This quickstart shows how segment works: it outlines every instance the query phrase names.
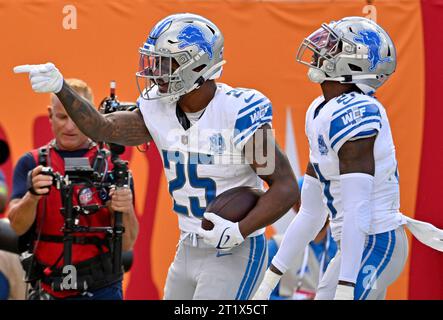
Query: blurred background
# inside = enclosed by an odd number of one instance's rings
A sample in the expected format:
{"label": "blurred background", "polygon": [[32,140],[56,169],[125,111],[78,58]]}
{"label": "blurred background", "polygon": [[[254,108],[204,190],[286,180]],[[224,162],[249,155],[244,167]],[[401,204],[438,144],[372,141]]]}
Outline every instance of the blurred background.
{"label": "blurred background", "polygon": [[[440,101],[443,67],[440,56],[443,48],[443,0],[437,0],[266,0],[80,0],[0,0],[1,55],[0,74],[0,138],[10,143],[11,158],[1,166],[10,187],[14,163],[26,152],[49,141],[51,133],[47,116],[48,95],[33,93],[26,77],[14,75],[12,69],[14,65],[53,62],[67,78],[82,78],[93,88],[97,105],[109,92],[109,80],[117,81],[117,96],[122,101],[134,101],[139,96],[134,77],[138,67],[138,50],[157,21],[172,13],[189,12],[200,14],[212,20],[224,32],[226,65],[220,81],[235,87],[253,87],[270,97],[274,107],[274,126],[279,144],[286,150],[297,175],[303,174],[308,160],[308,146],[304,131],[305,112],[311,101],[320,94],[320,86],[308,82],[306,68],[296,63],[295,56],[300,42],[323,23],[349,16],[365,16],[377,21],[393,38],[398,54],[398,69],[376,96],[386,107],[390,119],[399,163],[401,191],[401,209],[404,214],[424,220],[443,228],[443,194],[440,182],[443,178],[443,145],[439,131],[443,118]],[[124,282],[125,299],[160,299],[163,295],[163,288],[168,268],[174,256],[179,233],[160,158],[155,146],[151,145],[147,152],[127,148],[124,158],[129,160],[135,177],[136,207],[140,223],[140,233],[134,249],[134,263]],[[409,262],[402,275],[388,291],[388,299],[443,299],[443,255],[414,241],[411,245]],[[283,232],[288,219],[284,219],[267,230],[267,237]]]}

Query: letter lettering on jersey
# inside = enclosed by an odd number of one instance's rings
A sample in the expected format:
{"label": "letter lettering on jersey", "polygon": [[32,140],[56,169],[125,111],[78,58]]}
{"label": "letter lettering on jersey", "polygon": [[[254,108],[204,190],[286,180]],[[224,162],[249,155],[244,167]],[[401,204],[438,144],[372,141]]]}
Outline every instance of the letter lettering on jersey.
{"label": "letter lettering on jersey", "polygon": [[254,114],[250,116],[251,124],[253,124],[257,121],[261,119],[265,116],[268,109],[269,109],[269,105],[266,106],[255,112],[254,113]]}
{"label": "letter lettering on jersey", "polygon": [[343,124],[346,126],[346,125],[354,120],[353,114],[351,112],[347,114],[342,117]]}
{"label": "letter lettering on jersey", "polygon": [[[333,119],[332,119],[329,131],[329,139],[331,143],[330,145],[333,150],[336,146],[340,147],[344,142],[353,137],[358,136],[366,136],[371,129],[379,130],[381,126],[381,113],[376,103],[370,103],[356,106],[356,104],[361,102],[355,102],[353,106],[346,109],[341,109],[333,113]],[[335,117],[334,116],[336,114],[340,114]],[[375,133],[371,131],[371,135]]]}
{"label": "letter lettering on jersey", "polygon": [[261,125],[272,122],[272,105],[269,100],[265,97],[259,97],[257,100],[250,104],[245,107],[241,108],[237,115],[237,117],[234,128],[234,137],[233,141],[235,146],[243,146],[244,142],[248,140],[255,132]]}
{"label": "letter lettering on jersey", "polygon": [[251,123],[255,123],[259,117],[258,112],[255,112],[254,114],[250,116]]}
{"label": "letter lettering on jersey", "polygon": [[364,116],[366,109],[365,107],[360,107],[362,108],[356,108],[351,110],[341,118],[345,126],[349,124],[350,123],[354,124],[356,121],[364,117]]}

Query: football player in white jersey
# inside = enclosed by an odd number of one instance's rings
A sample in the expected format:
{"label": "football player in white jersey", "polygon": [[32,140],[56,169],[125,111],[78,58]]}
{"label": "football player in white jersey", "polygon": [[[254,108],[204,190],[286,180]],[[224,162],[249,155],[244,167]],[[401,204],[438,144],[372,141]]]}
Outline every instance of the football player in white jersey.
{"label": "football player in white jersey", "polygon": [[348,17],[336,22],[324,24],[301,43],[296,59],[309,67],[308,75],[310,80],[321,85],[323,95],[314,100],[306,114],[306,128],[310,149],[310,162],[307,169],[301,197],[301,210],[288,229],[279,251],[274,258],[254,299],[267,299],[270,290],[291,264],[292,258],[310,242],[321,228],[327,218],[324,208],[328,210],[333,237],[339,244],[339,251],[328,267],[319,285],[315,299],[384,299],[387,287],[400,275],[408,255],[407,240],[403,226],[407,221],[399,211],[399,180],[395,150],[389,123],[385,109],[373,94],[394,73],[396,66],[396,53],[394,45],[388,34],[373,21],[359,17]]}
{"label": "football player in white jersey", "polygon": [[[214,82],[222,72],[224,38],[218,27],[206,18],[192,14],[177,14],[166,17],[156,24],[140,51],[140,68],[137,74],[141,94],[138,100],[139,108],[134,112],[117,112],[103,116],[88,102],[80,97],[64,82],[61,74],[53,64],[17,66],[14,72],[29,72],[33,89],[38,92],[54,92],[80,130],[96,141],[103,141],[126,145],[137,145],[153,140],[162,156],[175,211],[178,215],[181,235],[175,258],[169,270],[165,288],[164,299],[249,299],[264,276],[267,252],[264,227],[274,222],[291,208],[299,199],[298,185],[287,158],[276,144],[271,130],[272,106],[268,98],[256,90],[246,89],[236,89]],[[209,202],[224,191],[240,186],[262,188],[262,179],[268,183],[269,189],[260,198],[256,205],[244,219],[236,224],[204,210]],[[203,216],[214,223],[214,228],[209,231],[201,229],[201,220]]]}

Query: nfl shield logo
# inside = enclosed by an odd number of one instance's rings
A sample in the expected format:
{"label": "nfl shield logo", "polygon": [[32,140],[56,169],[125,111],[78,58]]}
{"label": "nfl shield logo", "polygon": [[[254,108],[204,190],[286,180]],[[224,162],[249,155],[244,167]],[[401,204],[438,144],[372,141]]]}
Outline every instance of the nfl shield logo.
{"label": "nfl shield logo", "polygon": [[84,206],[89,204],[89,203],[93,198],[93,193],[91,189],[89,188],[84,188],[86,189],[82,189],[79,194],[79,199],[80,205]]}
{"label": "nfl shield logo", "polygon": [[224,139],[220,132],[216,134],[212,135],[209,139],[210,139],[210,151],[216,154],[222,154],[226,149],[226,147]]}

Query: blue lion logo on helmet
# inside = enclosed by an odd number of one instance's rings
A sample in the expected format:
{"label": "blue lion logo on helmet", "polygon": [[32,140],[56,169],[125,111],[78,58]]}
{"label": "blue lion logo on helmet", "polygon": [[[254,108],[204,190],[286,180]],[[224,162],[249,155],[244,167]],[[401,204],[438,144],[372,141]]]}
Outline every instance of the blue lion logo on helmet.
{"label": "blue lion logo on helmet", "polygon": [[213,46],[218,36],[214,36],[210,41],[206,40],[204,34],[202,30],[196,26],[192,25],[188,25],[182,29],[176,38],[182,42],[178,46],[179,50],[189,46],[195,45],[201,50],[208,54],[210,61],[213,57]]}
{"label": "blue lion logo on helmet", "polygon": [[369,70],[374,71],[378,64],[384,63],[393,61],[388,57],[381,59],[380,54],[380,50],[381,40],[379,35],[377,32],[370,30],[363,30],[359,32],[360,37],[354,37],[354,41],[361,43],[368,47],[368,59],[371,63]]}

